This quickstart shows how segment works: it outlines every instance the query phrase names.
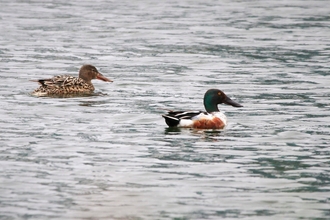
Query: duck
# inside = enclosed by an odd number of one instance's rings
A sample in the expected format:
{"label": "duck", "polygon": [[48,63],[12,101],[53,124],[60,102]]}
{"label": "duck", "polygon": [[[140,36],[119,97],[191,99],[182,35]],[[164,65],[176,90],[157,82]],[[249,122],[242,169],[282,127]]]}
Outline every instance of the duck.
{"label": "duck", "polygon": [[170,127],[188,128],[203,129],[223,129],[227,124],[227,117],[223,113],[218,110],[218,104],[225,104],[230,105],[234,107],[243,107],[242,105],[236,102],[231,99],[222,91],[218,89],[208,89],[204,95],[204,106],[206,111],[173,111],[171,110],[167,112],[168,113],[161,116],[165,119],[166,124]]}
{"label": "duck", "polygon": [[87,64],[82,66],[79,71],[79,76],[75,77],[68,75],[60,75],[56,76],[47,79],[31,80],[32,81],[40,83],[40,87],[36,89],[32,92],[32,95],[37,96],[48,96],[59,95],[82,94],[92,94],[95,88],[90,80],[97,79],[107,82],[113,82],[113,81],[104,76],[99,72],[95,66]]}

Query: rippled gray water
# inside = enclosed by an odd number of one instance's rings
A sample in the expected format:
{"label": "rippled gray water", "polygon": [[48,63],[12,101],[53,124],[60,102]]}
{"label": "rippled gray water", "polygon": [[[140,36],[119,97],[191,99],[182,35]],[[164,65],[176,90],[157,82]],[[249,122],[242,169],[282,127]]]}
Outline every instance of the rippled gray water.
{"label": "rippled gray water", "polygon": [[[328,1],[157,1],[10,1],[1,1],[0,14],[0,72],[0,142],[0,219],[200,219],[330,219],[330,118],[330,85],[330,30]],[[210,88],[222,89],[230,97],[245,106],[239,109],[228,106],[220,106],[229,119],[229,126],[223,131],[180,130],[168,129],[161,115],[165,109],[190,110],[203,110],[202,98],[205,91]],[[91,63],[115,83],[95,82],[96,92],[104,94],[97,96],[69,98],[36,98],[28,94],[38,86],[29,80],[64,74],[76,75],[81,64]]]}

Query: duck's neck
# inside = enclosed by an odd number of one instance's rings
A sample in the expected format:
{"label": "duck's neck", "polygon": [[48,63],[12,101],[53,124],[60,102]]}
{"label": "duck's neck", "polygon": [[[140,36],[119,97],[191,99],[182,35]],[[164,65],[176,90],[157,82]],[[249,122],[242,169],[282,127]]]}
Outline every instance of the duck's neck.
{"label": "duck's neck", "polygon": [[219,110],[217,104],[214,104],[217,102],[214,102],[213,97],[207,96],[205,97],[204,98],[204,106],[207,112],[211,113],[212,112],[219,112]]}
{"label": "duck's neck", "polygon": [[79,78],[83,79],[86,83],[91,84],[92,84],[91,79],[87,76],[85,74],[81,74],[80,72],[79,77]]}

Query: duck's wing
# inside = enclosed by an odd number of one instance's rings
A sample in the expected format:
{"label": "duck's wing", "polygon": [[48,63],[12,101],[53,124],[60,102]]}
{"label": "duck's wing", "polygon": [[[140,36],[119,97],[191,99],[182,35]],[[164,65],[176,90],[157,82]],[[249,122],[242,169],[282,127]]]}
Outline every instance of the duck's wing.
{"label": "duck's wing", "polygon": [[188,120],[192,120],[195,117],[201,114],[201,113],[206,114],[205,112],[201,111],[170,111],[166,114],[161,116],[165,118],[165,121],[168,126],[173,127],[178,126],[180,122],[180,120],[184,119]]}
{"label": "duck's wing", "polygon": [[46,79],[32,80],[39,83],[42,87],[46,87],[50,89],[54,88],[67,87],[72,86],[81,85],[85,82],[82,79],[75,77],[67,75],[59,75],[52,78]]}

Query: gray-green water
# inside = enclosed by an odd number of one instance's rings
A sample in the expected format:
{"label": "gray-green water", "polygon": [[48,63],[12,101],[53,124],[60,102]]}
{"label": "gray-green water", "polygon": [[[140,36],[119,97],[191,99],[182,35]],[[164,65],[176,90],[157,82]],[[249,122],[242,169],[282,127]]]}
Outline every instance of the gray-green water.
{"label": "gray-green water", "polygon": [[[330,75],[330,9],[327,1],[217,1],[213,0],[187,1],[8,1],[1,1],[0,14],[0,106],[0,219],[135,219],[330,219],[330,118]],[[221,105],[220,109],[226,112],[230,123],[225,131],[169,130],[161,116],[163,109],[190,110],[203,110],[202,96],[208,88],[221,89],[245,108],[236,108]],[[94,82],[97,91],[105,95],[65,99],[32,97],[28,94],[38,86],[29,80],[64,74],[76,75],[80,66],[87,63],[92,64],[115,83]]]}

